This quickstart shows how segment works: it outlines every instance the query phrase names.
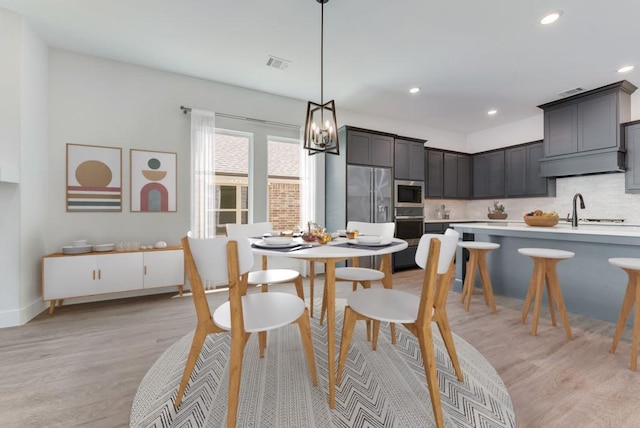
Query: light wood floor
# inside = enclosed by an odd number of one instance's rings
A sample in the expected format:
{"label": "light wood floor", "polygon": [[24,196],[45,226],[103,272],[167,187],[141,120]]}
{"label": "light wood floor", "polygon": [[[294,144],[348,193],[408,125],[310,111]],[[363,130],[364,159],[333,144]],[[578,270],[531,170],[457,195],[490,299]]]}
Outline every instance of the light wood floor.
{"label": "light wood floor", "polygon": [[[53,317],[44,312],[24,326],[0,329],[0,427],[127,427],[131,404],[141,379],[157,358],[173,343],[195,327],[195,317],[191,298],[166,295],[69,306],[57,309]],[[495,367],[505,383],[511,395],[519,427],[640,427],[640,373],[630,372],[630,328],[626,331],[615,355],[609,353],[614,324],[576,315],[569,315],[575,340],[568,342],[561,328],[551,327],[547,310],[543,310],[537,338],[530,335],[531,315],[526,326],[519,322],[522,301],[496,295],[498,314],[493,316],[480,295],[474,295],[469,313],[464,312],[459,293],[452,292],[447,306],[453,331],[477,348]],[[419,294],[422,271],[416,270],[394,274],[394,287]],[[210,305],[214,307],[226,299],[226,292],[209,294]],[[350,288],[346,283],[338,286],[338,296],[345,296]],[[279,290],[286,289],[293,293],[293,287],[281,286]],[[322,286],[314,293],[320,298]]]}

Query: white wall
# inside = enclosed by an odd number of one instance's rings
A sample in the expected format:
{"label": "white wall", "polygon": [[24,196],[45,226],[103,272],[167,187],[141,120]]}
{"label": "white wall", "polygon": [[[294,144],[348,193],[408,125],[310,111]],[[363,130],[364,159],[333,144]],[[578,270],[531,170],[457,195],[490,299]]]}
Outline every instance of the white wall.
{"label": "white wall", "polygon": [[[0,69],[0,126],[0,167],[9,166],[18,169],[20,158],[20,78],[21,18],[16,14],[0,9],[0,26],[2,33],[0,40],[0,50],[2,61]],[[19,185],[0,182],[0,325],[8,325],[15,324],[18,317],[20,281],[20,241],[19,237],[20,205]]]}
{"label": "white wall", "polygon": [[22,27],[21,99],[20,111],[21,121],[20,165],[20,278],[20,323],[26,322],[41,311],[44,304],[41,298],[41,255],[45,249],[45,244],[47,213],[48,154],[47,145],[47,105],[48,83],[48,48],[25,22]]}

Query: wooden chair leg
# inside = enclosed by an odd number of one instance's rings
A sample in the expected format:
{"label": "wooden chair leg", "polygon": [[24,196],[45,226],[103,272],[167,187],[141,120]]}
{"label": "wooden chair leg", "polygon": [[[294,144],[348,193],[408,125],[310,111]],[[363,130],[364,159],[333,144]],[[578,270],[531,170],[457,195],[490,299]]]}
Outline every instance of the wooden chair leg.
{"label": "wooden chair leg", "polygon": [[266,331],[262,331],[258,333],[259,347],[259,352],[260,358],[264,358],[264,350],[266,349],[267,345],[267,333]]}
{"label": "wooden chair leg", "polygon": [[[631,371],[637,371],[637,367],[638,345],[640,330],[640,294],[636,289],[634,320],[632,341],[631,360]],[[638,283],[636,278],[635,283],[636,287]]]}
{"label": "wooden chair leg", "polygon": [[323,325],[325,314],[326,316],[327,306],[327,289],[326,284],[323,290],[323,297],[322,301],[320,319],[319,321],[320,325]]}
{"label": "wooden chair leg", "polygon": [[340,383],[341,377],[344,369],[349,348],[357,318],[356,314],[348,305],[345,309],[342,333],[339,356],[338,369],[337,367],[336,383]]}
{"label": "wooden chair leg", "polygon": [[391,342],[394,346],[396,343],[396,328],[395,323],[390,323],[390,330],[391,338]]}
{"label": "wooden chair leg", "polygon": [[299,275],[295,280],[294,285],[295,283],[296,292],[299,298],[300,297],[303,301],[305,300],[303,286],[303,281],[301,276]]}
{"label": "wooden chair leg", "polygon": [[378,320],[374,320],[372,321],[373,325],[372,345],[372,349],[375,350],[377,349],[377,344],[379,333],[380,325],[380,321]]}
{"label": "wooden chair leg", "polygon": [[457,377],[459,381],[463,382],[464,380],[463,375],[458,358],[450,327],[446,313],[443,309],[439,309],[437,314],[434,318],[444,342],[449,355]]}
{"label": "wooden chair leg", "polygon": [[298,325],[304,349],[307,359],[312,379],[313,385],[317,385],[317,377],[314,353],[311,333],[309,311],[306,307],[303,315],[295,321]]}
{"label": "wooden chair leg", "polygon": [[423,364],[434,415],[437,428],[444,428],[444,421],[440,398],[434,348],[430,322],[423,328],[418,326],[418,338],[423,361]]}
{"label": "wooden chair leg", "polygon": [[227,407],[227,428],[236,428],[237,413],[241,375],[245,337],[240,332],[236,333],[231,332],[231,345],[229,363],[229,381]]}
{"label": "wooden chair leg", "polygon": [[311,260],[309,262],[309,273],[310,307],[310,317],[313,318],[314,304],[314,291],[315,269],[315,262]]}
{"label": "wooden chair leg", "polygon": [[188,357],[186,362],[185,367],[174,405],[176,409],[180,406],[185,390],[190,378],[208,333],[205,328],[196,328]]}
{"label": "wooden chair leg", "polygon": [[623,332],[635,301],[636,299],[636,287],[630,275],[627,286],[620,311],[612,344],[610,351],[611,353],[615,353],[619,340]]}

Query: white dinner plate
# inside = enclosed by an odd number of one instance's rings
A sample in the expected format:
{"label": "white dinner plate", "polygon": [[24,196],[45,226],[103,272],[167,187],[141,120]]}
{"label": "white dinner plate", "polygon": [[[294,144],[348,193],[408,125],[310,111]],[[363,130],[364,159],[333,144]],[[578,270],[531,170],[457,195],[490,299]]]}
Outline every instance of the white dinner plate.
{"label": "white dinner plate", "polygon": [[368,243],[358,242],[354,239],[352,240],[348,240],[347,242],[352,245],[365,246],[375,247],[386,246],[392,243],[392,239],[383,239],[382,241],[375,243]]}
{"label": "white dinner plate", "polygon": [[299,242],[291,242],[284,244],[270,244],[266,243],[263,239],[258,241],[253,244],[257,247],[268,249],[271,248],[271,249],[292,248],[301,245]]}

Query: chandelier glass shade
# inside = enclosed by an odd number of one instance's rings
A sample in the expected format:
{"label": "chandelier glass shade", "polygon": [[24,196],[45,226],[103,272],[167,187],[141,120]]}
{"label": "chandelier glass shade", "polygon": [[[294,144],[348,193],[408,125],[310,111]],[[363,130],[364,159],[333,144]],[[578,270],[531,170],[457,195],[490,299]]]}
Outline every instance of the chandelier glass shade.
{"label": "chandelier glass shade", "polygon": [[304,149],[309,150],[309,155],[313,155],[319,153],[326,153],[339,155],[339,145],[337,128],[337,124],[334,99],[324,104],[323,91],[323,38],[324,4],[330,0],[316,0],[321,6],[321,99],[320,104],[310,101],[308,101],[304,135]]}

